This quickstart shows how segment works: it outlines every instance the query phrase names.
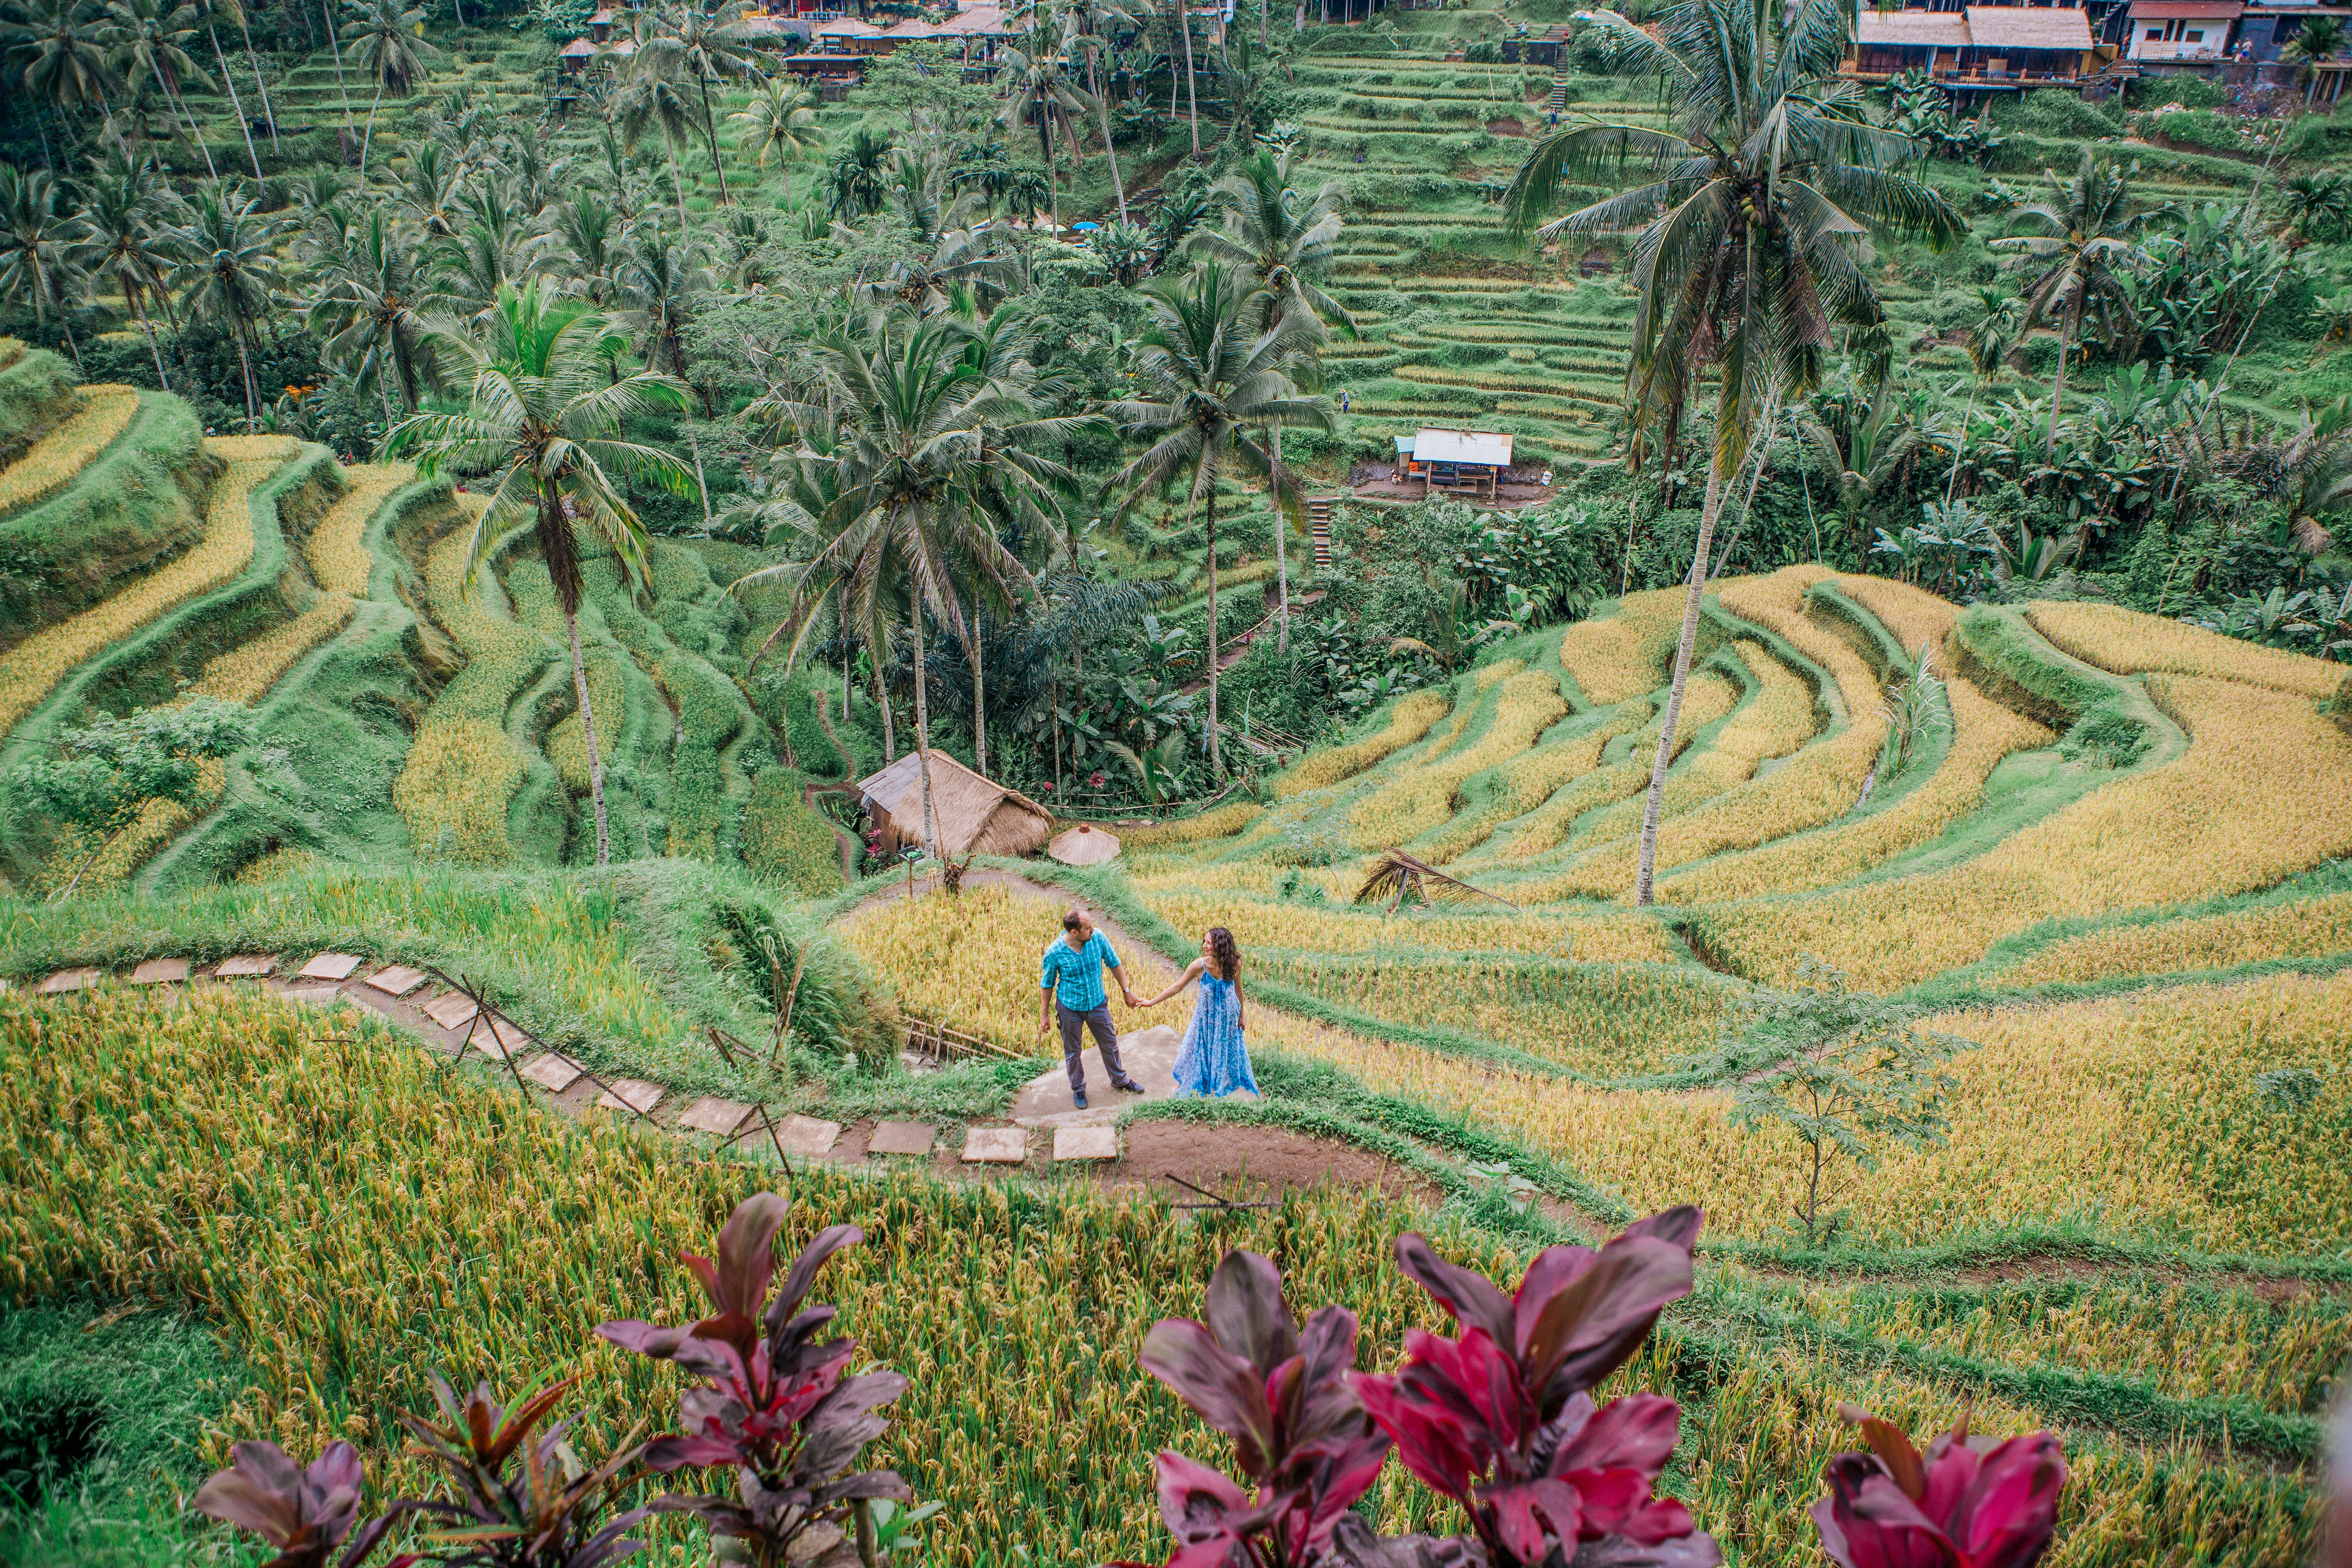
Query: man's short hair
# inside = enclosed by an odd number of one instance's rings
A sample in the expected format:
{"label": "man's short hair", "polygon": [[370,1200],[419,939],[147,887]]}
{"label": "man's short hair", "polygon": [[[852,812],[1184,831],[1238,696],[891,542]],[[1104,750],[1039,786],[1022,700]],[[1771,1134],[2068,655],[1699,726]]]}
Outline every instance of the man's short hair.
{"label": "man's short hair", "polygon": [[1084,911],[1074,907],[1066,911],[1062,922],[1063,930],[1075,931],[1089,922]]}

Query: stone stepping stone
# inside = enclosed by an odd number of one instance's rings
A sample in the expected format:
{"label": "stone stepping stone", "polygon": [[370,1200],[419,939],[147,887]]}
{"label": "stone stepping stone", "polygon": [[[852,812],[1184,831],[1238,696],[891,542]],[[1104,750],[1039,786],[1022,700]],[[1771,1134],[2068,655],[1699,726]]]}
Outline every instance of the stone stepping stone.
{"label": "stone stepping stone", "polygon": [[830,1152],[839,1138],[842,1128],[840,1123],[794,1114],[777,1126],[778,1141],[784,1153],[814,1157],[821,1156]]}
{"label": "stone stepping stone", "polygon": [[231,957],[223,961],[215,971],[215,978],[226,979],[267,977],[274,972],[278,962],[278,954],[245,954]]}
{"label": "stone stepping stone", "polygon": [[754,1113],[753,1106],[714,1096],[705,1096],[693,1103],[679,1118],[677,1128],[722,1137],[730,1137],[739,1131]]}
{"label": "stone stepping stone", "polygon": [[356,955],[331,952],[315,955],[297,974],[299,979],[341,982],[350,977],[364,963],[363,959]]}
{"label": "stone stepping stone", "polygon": [[532,1038],[526,1031],[501,1016],[493,1016],[489,1021],[488,1034],[503,1055],[533,1044]]}
{"label": "stone stepping stone", "polygon": [[341,991],[331,985],[294,986],[284,993],[288,1000],[299,1005],[318,1006],[331,1006],[344,1000]]}
{"label": "stone stepping stone", "polygon": [[927,1157],[932,1152],[936,1139],[936,1130],[931,1125],[908,1121],[886,1121],[877,1123],[867,1143],[867,1153]]}
{"label": "stone stepping stone", "polygon": [[962,1163],[992,1163],[1018,1164],[1026,1161],[1026,1131],[1019,1127],[968,1128],[961,1157]]}
{"label": "stone stepping stone", "polygon": [[131,977],[131,984],[141,985],[182,983],[189,979],[191,965],[186,958],[159,958],[147,961],[135,967]]}
{"label": "stone stepping stone", "polygon": [[427,982],[429,977],[423,972],[395,963],[365,978],[363,984],[371,988],[394,997],[405,997]]}
{"label": "stone stepping stone", "polygon": [[85,967],[58,971],[47,976],[37,988],[37,994],[47,995],[66,994],[94,986],[102,976],[100,969]]}
{"label": "stone stepping stone", "polygon": [[607,1088],[594,1101],[595,1107],[618,1111],[633,1110],[649,1116],[667,1093],[663,1086],[647,1080],[623,1079],[611,1081]]}
{"label": "stone stepping stone", "polygon": [[453,1031],[463,1028],[477,1016],[478,1009],[472,999],[462,992],[451,992],[426,1005],[422,1009],[426,1016],[441,1027]]}
{"label": "stone stepping stone", "polygon": [[1063,1126],[1055,1129],[1052,1156],[1054,1162],[1091,1161],[1117,1161],[1120,1155],[1118,1131],[1113,1126]]}
{"label": "stone stepping stone", "polygon": [[557,1053],[548,1052],[538,1057],[520,1069],[522,1077],[541,1085],[553,1092],[562,1093],[582,1076],[584,1070],[580,1065]]}

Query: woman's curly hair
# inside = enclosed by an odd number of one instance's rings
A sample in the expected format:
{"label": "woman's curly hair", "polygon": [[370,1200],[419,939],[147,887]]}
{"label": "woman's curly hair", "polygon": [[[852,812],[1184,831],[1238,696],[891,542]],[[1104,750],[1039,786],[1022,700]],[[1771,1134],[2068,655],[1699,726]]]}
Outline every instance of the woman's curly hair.
{"label": "woman's curly hair", "polygon": [[1239,961],[1237,946],[1230,931],[1223,927],[1213,927],[1205,933],[1209,944],[1213,969],[1221,979],[1230,984],[1237,979]]}

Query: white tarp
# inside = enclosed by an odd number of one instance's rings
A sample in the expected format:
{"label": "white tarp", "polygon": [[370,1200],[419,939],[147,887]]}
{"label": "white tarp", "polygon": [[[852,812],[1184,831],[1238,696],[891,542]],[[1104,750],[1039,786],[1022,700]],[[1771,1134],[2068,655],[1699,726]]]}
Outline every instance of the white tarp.
{"label": "white tarp", "polygon": [[1510,466],[1513,438],[1510,435],[1433,428],[1422,428],[1416,434],[1412,453],[1416,463],[1463,463],[1504,468]]}

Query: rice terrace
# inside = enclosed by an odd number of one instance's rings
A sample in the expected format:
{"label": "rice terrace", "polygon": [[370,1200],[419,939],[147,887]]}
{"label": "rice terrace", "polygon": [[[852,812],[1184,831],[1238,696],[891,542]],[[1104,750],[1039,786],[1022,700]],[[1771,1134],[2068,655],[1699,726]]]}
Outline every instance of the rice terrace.
{"label": "rice terrace", "polygon": [[9,0],[0,28],[0,1566],[908,1568],[2352,1568],[2352,8],[2328,0]]}

